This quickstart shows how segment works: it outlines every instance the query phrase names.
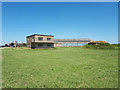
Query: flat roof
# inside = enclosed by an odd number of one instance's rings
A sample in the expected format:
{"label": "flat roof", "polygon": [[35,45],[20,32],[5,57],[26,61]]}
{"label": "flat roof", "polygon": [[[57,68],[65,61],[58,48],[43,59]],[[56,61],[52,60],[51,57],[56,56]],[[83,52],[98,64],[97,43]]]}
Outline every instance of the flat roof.
{"label": "flat roof", "polygon": [[52,35],[46,35],[38,34],[35,34],[27,36],[27,38],[30,37],[37,35],[38,36],[48,36],[55,37]]}

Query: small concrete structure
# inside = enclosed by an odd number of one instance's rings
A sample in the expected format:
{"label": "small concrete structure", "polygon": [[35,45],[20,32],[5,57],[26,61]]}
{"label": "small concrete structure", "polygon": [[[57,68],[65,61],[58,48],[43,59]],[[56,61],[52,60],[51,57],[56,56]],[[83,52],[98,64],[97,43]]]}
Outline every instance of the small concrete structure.
{"label": "small concrete structure", "polygon": [[54,48],[54,36],[50,35],[45,35],[35,34],[33,35],[27,36],[27,48]]}

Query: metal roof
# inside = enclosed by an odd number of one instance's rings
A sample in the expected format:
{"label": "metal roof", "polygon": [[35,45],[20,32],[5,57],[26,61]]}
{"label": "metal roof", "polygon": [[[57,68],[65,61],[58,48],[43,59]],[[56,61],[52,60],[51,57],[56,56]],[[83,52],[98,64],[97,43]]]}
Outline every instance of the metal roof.
{"label": "metal roof", "polygon": [[93,40],[90,39],[54,39],[54,42],[89,42]]}

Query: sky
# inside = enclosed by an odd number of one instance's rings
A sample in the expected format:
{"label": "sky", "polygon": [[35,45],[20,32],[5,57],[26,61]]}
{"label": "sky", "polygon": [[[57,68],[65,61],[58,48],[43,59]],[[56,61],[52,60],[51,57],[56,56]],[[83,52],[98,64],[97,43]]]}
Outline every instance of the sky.
{"label": "sky", "polygon": [[26,36],[33,34],[37,34],[54,35],[55,40],[56,39],[68,39],[77,38],[75,39],[82,38],[88,38],[94,40],[104,40],[110,43],[118,43],[118,3],[116,2],[3,2],[2,5],[2,42],[3,44],[12,42],[13,41],[18,41],[19,43],[24,42],[26,42]]}

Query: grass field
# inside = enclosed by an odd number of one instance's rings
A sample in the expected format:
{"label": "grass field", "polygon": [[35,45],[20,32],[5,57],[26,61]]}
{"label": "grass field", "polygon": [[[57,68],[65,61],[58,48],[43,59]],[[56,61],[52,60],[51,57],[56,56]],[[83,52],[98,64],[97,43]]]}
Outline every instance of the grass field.
{"label": "grass field", "polygon": [[16,48],[11,48],[3,49],[2,52],[2,60],[3,58],[2,65],[2,78],[3,78],[2,82],[3,88],[117,88],[118,86],[118,51],[117,49],[111,50],[103,50],[89,49],[85,49],[78,47],[60,47],[62,48],[48,49],[36,49]]}

